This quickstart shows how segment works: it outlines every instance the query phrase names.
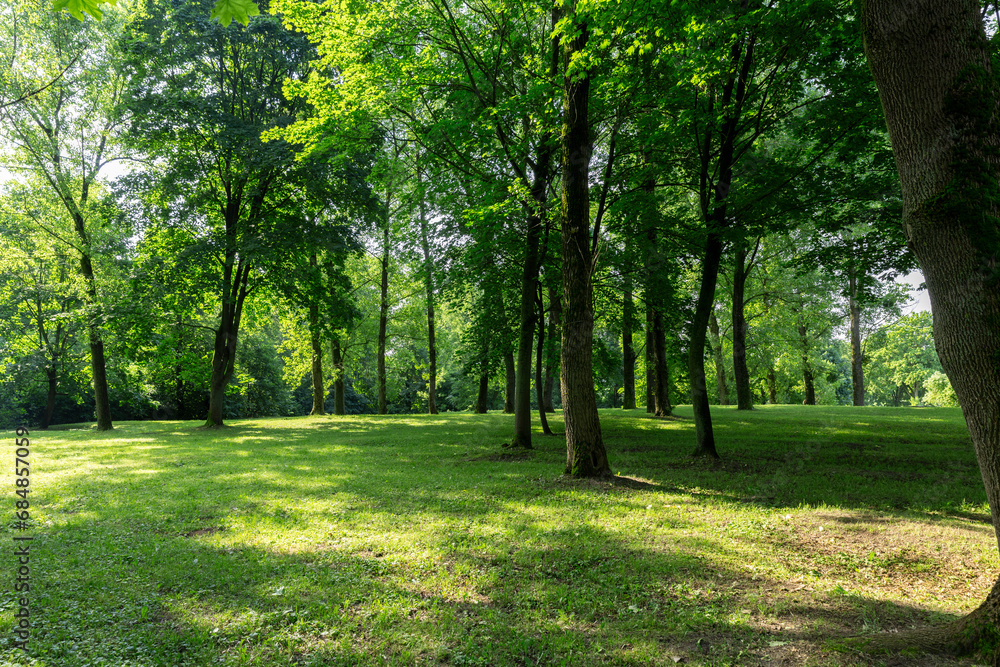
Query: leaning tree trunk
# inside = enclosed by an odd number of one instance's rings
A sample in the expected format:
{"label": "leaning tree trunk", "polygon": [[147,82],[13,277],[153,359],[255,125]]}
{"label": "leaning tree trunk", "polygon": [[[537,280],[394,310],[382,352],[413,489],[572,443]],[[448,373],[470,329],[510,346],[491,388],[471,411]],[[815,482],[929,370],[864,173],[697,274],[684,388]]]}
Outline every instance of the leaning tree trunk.
{"label": "leaning tree trunk", "polygon": [[[309,307],[309,325],[312,356],[312,366],[311,370],[313,391],[313,403],[310,415],[325,415],[325,397],[322,362],[322,351],[319,321],[319,304],[312,298]],[[310,266],[315,270],[318,264],[316,252],[310,255]]]}
{"label": "leaning tree trunk", "polygon": [[335,404],[334,411],[335,415],[346,415],[346,386],[343,354],[339,339],[333,339],[331,343],[331,355],[335,377],[334,382]]}
{"label": "leaning tree trunk", "polygon": [[[610,468],[602,437],[593,380],[592,351],[593,337],[592,283],[593,257],[590,220],[589,189],[589,171],[592,148],[589,114],[590,75],[588,71],[577,71],[574,76],[564,75],[562,150],[562,268],[564,315],[561,351],[561,391],[567,447],[566,474],[584,477],[609,475]],[[578,33],[570,39],[564,39],[564,63],[572,63],[574,55],[585,49],[589,34],[588,25],[577,16],[575,20]]]}
{"label": "leaning tree trunk", "polygon": [[750,376],[746,356],[746,343],[748,328],[745,312],[746,301],[745,294],[746,282],[750,272],[750,268],[747,264],[747,249],[745,240],[741,239],[736,247],[732,305],[733,347],[733,354],[734,376],[738,410],[751,410],[753,406],[753,400],[750,383]]}
{"label": "leaning tree trunk", "polygon": [[850,321],[850,355],[852,378],[852,397],[854,406],[864,406],[865,402],[863,367],[862,364],[863,358],[861,345],[860,326],[860,305],[857,298],[857,278],[854,267],[852,265],[849,270],[849,299]]}

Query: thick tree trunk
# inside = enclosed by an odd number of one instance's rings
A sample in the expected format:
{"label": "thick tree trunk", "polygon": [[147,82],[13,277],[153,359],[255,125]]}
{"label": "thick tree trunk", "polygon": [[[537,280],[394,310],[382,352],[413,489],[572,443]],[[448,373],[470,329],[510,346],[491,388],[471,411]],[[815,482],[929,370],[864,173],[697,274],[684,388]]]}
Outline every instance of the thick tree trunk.
{"label": "thick tree trunk", "polygon": [[[564,76],[562,151],[562,266],[564,317],[561,351],[561,390],[567,446],[566,474],[583,477],[610,475],[610,468],[602,437],[594,388],[592,366],[593,322],[591,273],[593,265],[589,195],[589,172],[592,149],[589,114],[590,75],[588,71],[578,72],[573,76]],[[574,54],[586,48],[589,32],[586,22],[577,22],[578,33],[571,39],[564,39],[564,63],[572,63]]]}
{"label": "thick tree trunk", "polygon": [[551,413],[555,412],[553,397],[558,374],[558,364],[554,361],[559,355],[557,347],[561,333],[561,317],[562,311],[561,298],[558,291],[555,287],[549,286],[548,293],[550,313],[546,347],[545,381],[544,392],[544,408],[546,412]]}
{"label": "thick tree trunk", "polygon": [[718,397],[718,404],[723,405],[729,405],[729,400],[727,378],[723,350],[722,341],[719,324],[714,311],[710,315],[709,319],[710,347],[712,352],[716,374]]}
{"label": "thick tree trunk", "polygon": [[377,388],[378,414],[383,415],[387,413],[386,339],[388,315],[388,285],[390,242],[390,233],[389,206],[387,202],[387,209],[385,225],[383,232],[383,251],[381,262],[380,309],[378,337],[377,344]]}
{"label": "thick tree trunk", "polygon": [[746,343],[748,328],[745,312],[745,285],[750,272],[747,263],[747,249],[745,240],[741,240],[736,247],[732,307],[733,345],[733,354],[734,376],[738,410],[751,410],[753,406],[749,372],[746,356]]}
{"label": "thick tree trunk", "polygon": [[516,388],[516,374],[514,356],[513,351],[508,351],[504,354],[505,376],[505,390],[504,413],[511,414],[514,412],[514,400]]}
{"label": "thick tree trunk", "polygon": [[636,409],[635,380],[635,372],[636,356],[633,344],[633,337],[632,326],[635,308],[633,298],[631,278],[627,276],[623,302],[623,322],[622,337],[623,359],[623,409],[629,410]]}
{"label": "thick tree trunk", "polygon": [[809,356],[810,348],[808,336],[808,331],[805,323],[800,320],[797,328],[802,348],[802,353],[801,357],[805,396],[804,405],[816,405],[815,387],[814,378]]}
{"label": "thick tree trunk", "polygon": [[333,365],[334,381],[334,401],[335,405],[334,410],[335,415],[346,415],[346,388],[344,364],[344,360],[339,339],[335,339],[331,341],[331,356]]}
{"label": "thick tree trunk", "polygon": [[857,299],[857,278],[853,265],[849,271],[849,298],[850,320],[850,349],[852,380],[852,397],[854,406],[864,406],[865,402],[864,382],[860,328],[860,305]]}
{"label": "thick tree trunk", "polygon": [[[426,295],[428,331],[428,351],[429,363],[428,386],[428,408],[429,414],[438,414],[436,403],[436,392],[437,352],[435,338],[435,325],[434,302],[435,298],[434,267],[430,249],[428,226],[426,215],[426,207],[424,199],[424,194],[421,190],[419,204],[419,219],[421,238],[421,245],[424,261],[423,271]],[[422,172],[418,165],[417,173],[418,179],[418,185],[422,185]]]}
{"label": "thick tree trunk", "polygon": [[[310,415],[325,415],[325,396],[322,363],[322,350],[319,323],[319,305],[312,299],[309,308],[309,323],[312,360],[311,369],[313,393],[313,403]],[[316,253],[312,253],[310,257],[310,266],[315,270],[318,263]]]}

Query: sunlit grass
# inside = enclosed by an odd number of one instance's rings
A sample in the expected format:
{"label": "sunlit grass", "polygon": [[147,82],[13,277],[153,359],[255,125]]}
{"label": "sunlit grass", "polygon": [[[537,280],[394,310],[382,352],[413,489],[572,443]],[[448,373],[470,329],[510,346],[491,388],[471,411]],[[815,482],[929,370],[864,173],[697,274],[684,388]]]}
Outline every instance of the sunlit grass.
{"label": "sunlit grass", "polygon": [[[563,478],[564,441],[537,435],[531,453],[502,449],[513,425],[510,415],[370,416],[247,420],[210,432],[184,422],[120,423],[110,435],[72,426],[32,434],[32,655],[46,665],[594,665],[753,664],[784,659],[790,646],[816,664],[857,665],[857,657],[823,650],[823,640],[937,621],[971,610],[984,596],[997,575],[996,544],[979,475],[959,411],[766,406],[749,413],[714,409],[721,464],[695,459],[690,408],[679,408],[675,419],[656,420],[638,411],[604,411],[602,424],[615,481],[577,481]],[[0,594],[0,633],[9,637],[14,603],[9,587]],[[0,474],[13,481],[12,456],[4,458]]]}

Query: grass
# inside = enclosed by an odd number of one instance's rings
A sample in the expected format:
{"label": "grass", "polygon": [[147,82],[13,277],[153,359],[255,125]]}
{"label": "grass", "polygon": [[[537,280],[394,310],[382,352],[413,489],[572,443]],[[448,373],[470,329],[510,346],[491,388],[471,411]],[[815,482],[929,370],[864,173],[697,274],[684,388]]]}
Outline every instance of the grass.
{"label": "grass", "polygon": [[[83,425],[32,432],[31,659],[4,647],[9,662],[52,666],[267,665],[742,665],[975,664],[969,661],[908,657],[902,662],[834,650],[837,638],[944,622],[971,610],[985,597],[1000,567],[982,483],[959,410],[765,406],[750,413],[712,408],[722,463],[694,460],[691,410],[682,406],[674,419],[655,420],[638,411],[602,411],[602,427],[616,478],[600,482],[564,479],[565,440],[537,435],[533,452],[504,450],[513,422],[509,415],[311,417],[239,421],[210,432],[182,422],[126,422],[104,436]],[[15,600],[8,584],[0,594],[0,645],[9,647]],[[0,579],[13,579],[12,525],[0,544]],[[13,434],[0,476],[9,481],[6,504],[13,512]]]}

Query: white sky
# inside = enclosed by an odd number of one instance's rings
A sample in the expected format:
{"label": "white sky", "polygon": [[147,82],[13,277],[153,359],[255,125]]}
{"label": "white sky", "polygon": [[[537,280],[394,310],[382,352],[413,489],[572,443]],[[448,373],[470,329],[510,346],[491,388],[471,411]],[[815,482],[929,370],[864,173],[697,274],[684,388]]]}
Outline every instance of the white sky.
{"label": "white sky", "polygon": [[925,280],[919,269],[902,278],[902,282],[910,284],[911,288],[910,296],[914,301],[908,306],[903,308],[903,312],[907,314],[919,311],[931,311],[931,306],[928,291],[916,288]]}

